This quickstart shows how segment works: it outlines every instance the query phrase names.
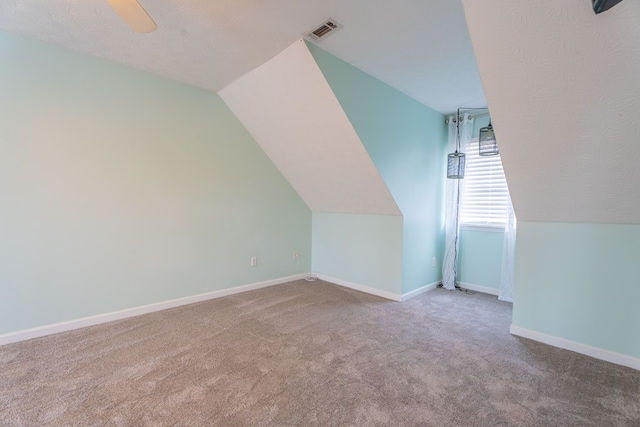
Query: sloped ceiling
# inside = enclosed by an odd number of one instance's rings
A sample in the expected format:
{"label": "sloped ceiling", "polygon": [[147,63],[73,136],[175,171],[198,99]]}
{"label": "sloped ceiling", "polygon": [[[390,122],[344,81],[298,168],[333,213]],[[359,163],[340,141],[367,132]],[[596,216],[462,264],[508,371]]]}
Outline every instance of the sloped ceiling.
{"label": "sloped ceiling", "polygon": [[313,212],[325,212],[400,215],[399,209],[314,59],[303,41],[298,39],[294,44],[266,63],[221,90],[220,95]]}
{"label": "sloped ceiling", "polygon": [[590,0],[564,0],[556,2],[537,0],[463,0],[466,16],[503,161],[518,220],[533,221],[600,223],[640,223],[640,122],[637,118],[640,88],[640,1],[627,0],[599,16],[593,13]]}
{"label": "sloped ceiling", "polygon": [[217,92],[232,81],[264,63],[295,42],[302,34],[330,16],[344,25],[344,29],[318,44],[324,49],[442,113],[449,113],[459,106],[484,106],[485,102],[460,0],[348,0],[139,0],[158,25],[158,30],[149,34],[134,34],[104,0],[1,0],[0,5],[0,28],[76,50]]}

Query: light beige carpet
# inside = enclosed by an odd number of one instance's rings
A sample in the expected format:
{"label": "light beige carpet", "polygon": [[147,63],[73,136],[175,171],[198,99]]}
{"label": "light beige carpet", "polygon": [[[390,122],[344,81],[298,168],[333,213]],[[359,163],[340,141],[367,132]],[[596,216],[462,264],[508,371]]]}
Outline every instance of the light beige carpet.
{"label": "light beige carpet", "polygon": [[395,303],[322,282],[311,283],[300,281],[44,338],[0,347],[0,426],[91,426],[95,425],[150,426],[315,426],[499,426],[640,426],[640,372],[511,336],[508,332],[511,316],[511,305],[482,294],[470,295],[438,289],[404,303]]}

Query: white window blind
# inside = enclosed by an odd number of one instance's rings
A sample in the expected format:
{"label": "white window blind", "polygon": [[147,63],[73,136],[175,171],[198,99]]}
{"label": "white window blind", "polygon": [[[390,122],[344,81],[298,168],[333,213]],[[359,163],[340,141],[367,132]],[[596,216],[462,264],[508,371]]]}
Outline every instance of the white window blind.
{"label": "white window blind", "polygon": [[482,156],[478,155],[479,145],[478,138],[471,140],[466,156],[465,186],[460,209],[460,225],[467,225],[489,227],[504,227],[509,199],[509,195],[500,155],[490,156]]}

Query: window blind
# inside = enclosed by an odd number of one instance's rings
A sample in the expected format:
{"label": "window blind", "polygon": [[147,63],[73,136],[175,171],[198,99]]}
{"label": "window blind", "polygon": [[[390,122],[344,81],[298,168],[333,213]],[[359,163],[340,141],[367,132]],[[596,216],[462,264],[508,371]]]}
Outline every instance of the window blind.
{"label": "window blind", "polygon": [[471,140],[466,156],[465,186],[460,209],[460,224],[490,227],[504,227],[505,223],[509,200],[509,194],[500,156],[482,156],[478,155],[479,145],[478,138]]}

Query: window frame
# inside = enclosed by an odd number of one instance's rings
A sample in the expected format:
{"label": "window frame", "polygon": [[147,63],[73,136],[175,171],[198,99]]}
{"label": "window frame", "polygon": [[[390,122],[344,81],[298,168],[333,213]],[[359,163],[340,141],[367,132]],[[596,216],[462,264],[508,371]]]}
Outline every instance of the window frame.
{"label": "window frame", "polygon": [[[465,182],[460,209],[460,218],[459,223],[460,229],[464,230],[490,232],[504,232],[506,225],[506,217],[505,222],[495,223],[497,222],[489,223],[467,222],[462,221],[465,196],[467,191],[467,182]],[[468,149],[466,153],[467,157],[466,162],[465,180],[468,179],[468,174],[470,159],[470,153],[475,149],[475,153],[474,157],[479,159],[486,158],[488,162],[497,156],[500,162],[500,168],[502,172],[502,177],[504,180],[507,196],[510,197],[502,163],[500,155],[483,157],[478,155],[479,137],[474,137],[471,141]],[[501,210],[505,208],[502,204],[500,207]]]}

